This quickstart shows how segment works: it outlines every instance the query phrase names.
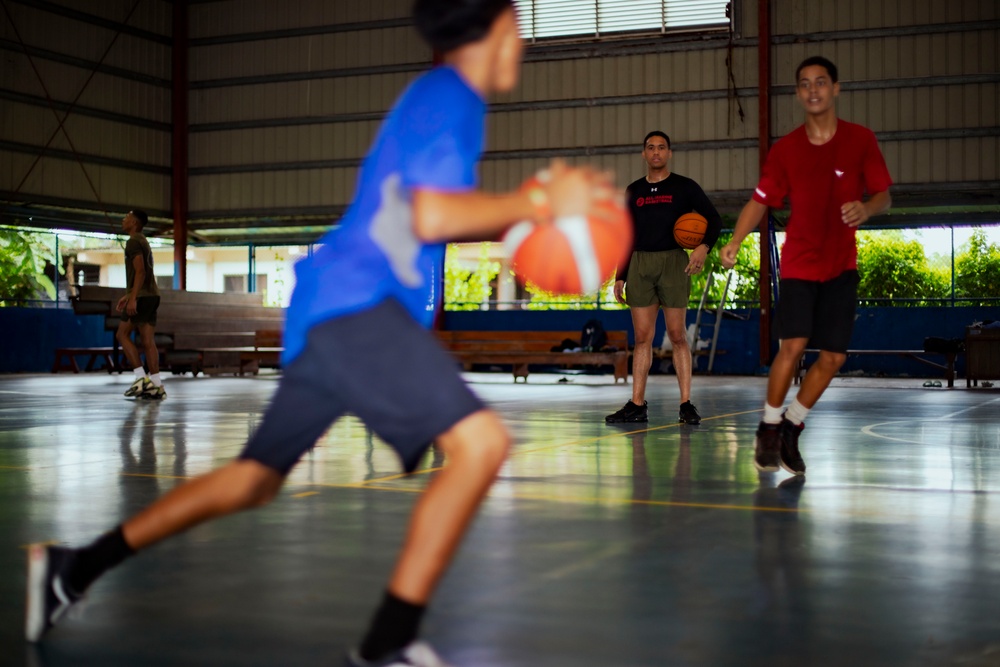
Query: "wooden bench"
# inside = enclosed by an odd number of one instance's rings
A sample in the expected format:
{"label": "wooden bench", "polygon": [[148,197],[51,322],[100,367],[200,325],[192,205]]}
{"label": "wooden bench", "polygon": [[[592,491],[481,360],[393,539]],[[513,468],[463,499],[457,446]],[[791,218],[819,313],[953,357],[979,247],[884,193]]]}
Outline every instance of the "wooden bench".
{"label": "wooden bench", "polygon": [[84,371],[89,372],[95,369],[95,365],[98,360],[104,360],[104,368],[110,374],[116,369],[117,365],[113,356],[115,349],[111,347],[77,347],[73,348],[56,348],[55,353],[55,359],[51,370],[52,374],[62,371],[71,371],[76,374],[81,372],[75,357],[87,355],[89,358]]}
{"label": "wooden bench", "polygon": [[[156,338],[161,352],[160,367],[173,373],[214,374],[245,372],[249,363],[241,362],[241,354],[248,351],[255,352],[266,362],[273,357],[257,351],[256,333],[262,331],[282,331],[284,320],[284,309],[264,306],[262,294],[230,293],[215,293],[163,290],[157,315]],[[80,314],[96,314],[105,316],[105,331],[117,331],[121,319],[114,307],[120,297],[125,294],[125,289],[83,285],[74,299],[74,311]],[[120,357],[118,341],[114,338],[111,359],[116,362]],[[115,371],[128,370],[115,363]]]}
{"label": "wooden bench", "polygon": [[[941,370],[949,388],[954,387],[955,371],[955,365],[958,352],[927,352],[923,350],[902,350],[898,349],[886,350],[850,349],[845,353],[849,356],[854,355],[862,356],[879,355],[891,355],[909,358]],[[799,371],[794,378],[795,385],[799,383],[807,368],[806,359],[807,354],[819,354],[820,350],[816,349],[806,349],[799,363]],[[926,358],[926,356],[935,354],[945,357],[945,363],[939,363]]]}
{"label": "wooden bench", "polygon": [[615,380],[628,381],[628,336],[626,331],[607,331],[607,346],[616,347],[616,351],[579,351],[553,352],[551,348],[557,346],[565,339],[579,340],[580,331],[435,331],[438,339],[446,349],[458,359],[466,370],[470,370],[473,364],[511,365],[515,383],[519,377],[527,381],[530,364],[542,364],[564,366],[612,366]]}
{"label": "wooden bench", "polygon": [[246,368],[251,367],[253,374],[257,374],[259,368],[263,367],[274,368],[280,368],[280,358],[283,351],[282,342],[282,332],[278,330],[262,330],[255,332],[253,349],[240,351],[239,374],[243,375]]}

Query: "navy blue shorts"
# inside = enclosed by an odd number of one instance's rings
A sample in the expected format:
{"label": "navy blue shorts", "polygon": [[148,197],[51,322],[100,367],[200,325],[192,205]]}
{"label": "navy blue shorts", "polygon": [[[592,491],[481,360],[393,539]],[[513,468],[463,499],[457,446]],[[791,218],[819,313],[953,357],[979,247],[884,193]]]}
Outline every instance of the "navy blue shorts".
{"label": "navy blue shorts", "polygon": [[859,278],[857,270],[849,270],[831,280],[822,282],[796,279],[782,279],[780,285],[780,296],[775,315],[775,330],[779,339],[808,338],[808,347],[833,352],[846,352],[849,347],[855,319]]}
{"label": "navy blue shorts", "polygon": [[417,324],[396,300],[387,300],[369,309],[318,324],[310,330],[304,351],[283,371],[282,379],[259,427],[240,455],[240,459],[253,459],[285,475],[339,417],[348,412],[357,416],[377,435],[395,449],[406,472],[411,472],[434,439],[468,416],[485,407],[462,380],[455,360],[440,346],[433,334]]}

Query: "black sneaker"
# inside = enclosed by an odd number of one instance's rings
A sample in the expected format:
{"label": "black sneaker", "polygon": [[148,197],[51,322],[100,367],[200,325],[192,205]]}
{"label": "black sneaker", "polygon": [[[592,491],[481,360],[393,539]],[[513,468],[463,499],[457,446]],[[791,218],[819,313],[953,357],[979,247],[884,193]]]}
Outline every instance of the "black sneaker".
{"label": "black sneaker", "polygon": [[701,418],[695,406],[690,401],[680,404],[678,422],[694,425],[700,424]]}
{"label": "black sneaker", "polygon": [[450,667],[438,655],[428,643],[419,640],[411,643],[399,651],[376,662],[368,662],[363,660],[355,649],[347,654],[346,667]]}
{"label": "black sneaker", "polygon": [[754,465],[759,472],[776,472],[780,469],[781,431],[781,424],[769,424],[761,421],[755,435]]}
{"label": "black sneaker", "polygon": [[37,642],[55,624],[62,618],[65,614],[82,596],[71,591],[60,574],[74,550],[68,548],[42,545],[32,545],[29,549],[27,596],[25,634],[28,642]]}
{"label": "black sneaker", "polygon": [[623,408],[605,418],[606,423],[648,422],[648,405],[646,401],[640,406],[629,400]]}
{"label": "black sneaker", "polygon": [[780,464],[786,471],[795,475],[805,475],[806,467],[799,451],[798,442],[800,434],[805,428],[804,424],[796,425],[784,418],[780,425],[781,434],[780,443]]}

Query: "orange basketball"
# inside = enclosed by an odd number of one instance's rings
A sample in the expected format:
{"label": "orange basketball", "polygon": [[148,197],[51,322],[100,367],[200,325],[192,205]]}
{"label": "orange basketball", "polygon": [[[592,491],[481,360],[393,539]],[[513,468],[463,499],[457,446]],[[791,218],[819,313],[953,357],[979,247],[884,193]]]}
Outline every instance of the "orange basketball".
{"label": "orange basketball", "polygon": [[503,243],[512,259],[514,272],[521,283],[529,282],[546,291],[561,294],[588,294],[596,292],[632,249],[632,224],[627,210],[618,202],[606,201],[597,204],[589,216],[560,218],[549,224],[537,224],[526,221],[512,226],[504,236]]}
{"label": "orange basketball", "polygon": [[691,249],[695,248],[702,243],[707,227],[707,221],[705,217],[698,213],[693,211],[680,216],[675,223],[673,231],[674,238],[680,247],[687,249]]}

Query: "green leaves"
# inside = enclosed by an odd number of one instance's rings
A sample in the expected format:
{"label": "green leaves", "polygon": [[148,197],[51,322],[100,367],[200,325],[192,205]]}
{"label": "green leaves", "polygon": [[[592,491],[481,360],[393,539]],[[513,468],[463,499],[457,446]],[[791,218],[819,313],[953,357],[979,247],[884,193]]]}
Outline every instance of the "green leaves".
{"label": "green leaves", "polygon": [[51,245],[52,236],[6,228],[0,228],[0,307],[9,306],[23,306],[28,301],[41,299],[47,297],[53,301],[56,297],[56,288],[51,278],[45,275],[46,261],[58,265]]}
{"label": "green leaves", "polygon": [[1000,297],[1000,245],[988,242],[983,230],[977,228],[967,244],[963,245],[955,260],[955,296],[962,299],[964,305],[987,305],[988,302],[976,300],[986,297]]}
{"label": "green leaves", "polygon": [[924,306],[950,296],[950,277],[947,270],[931,266],[920,242],[916,240],[906,240],[900,230],[858,232],[858,269],[860,276],[858,294],[860,305]]}

